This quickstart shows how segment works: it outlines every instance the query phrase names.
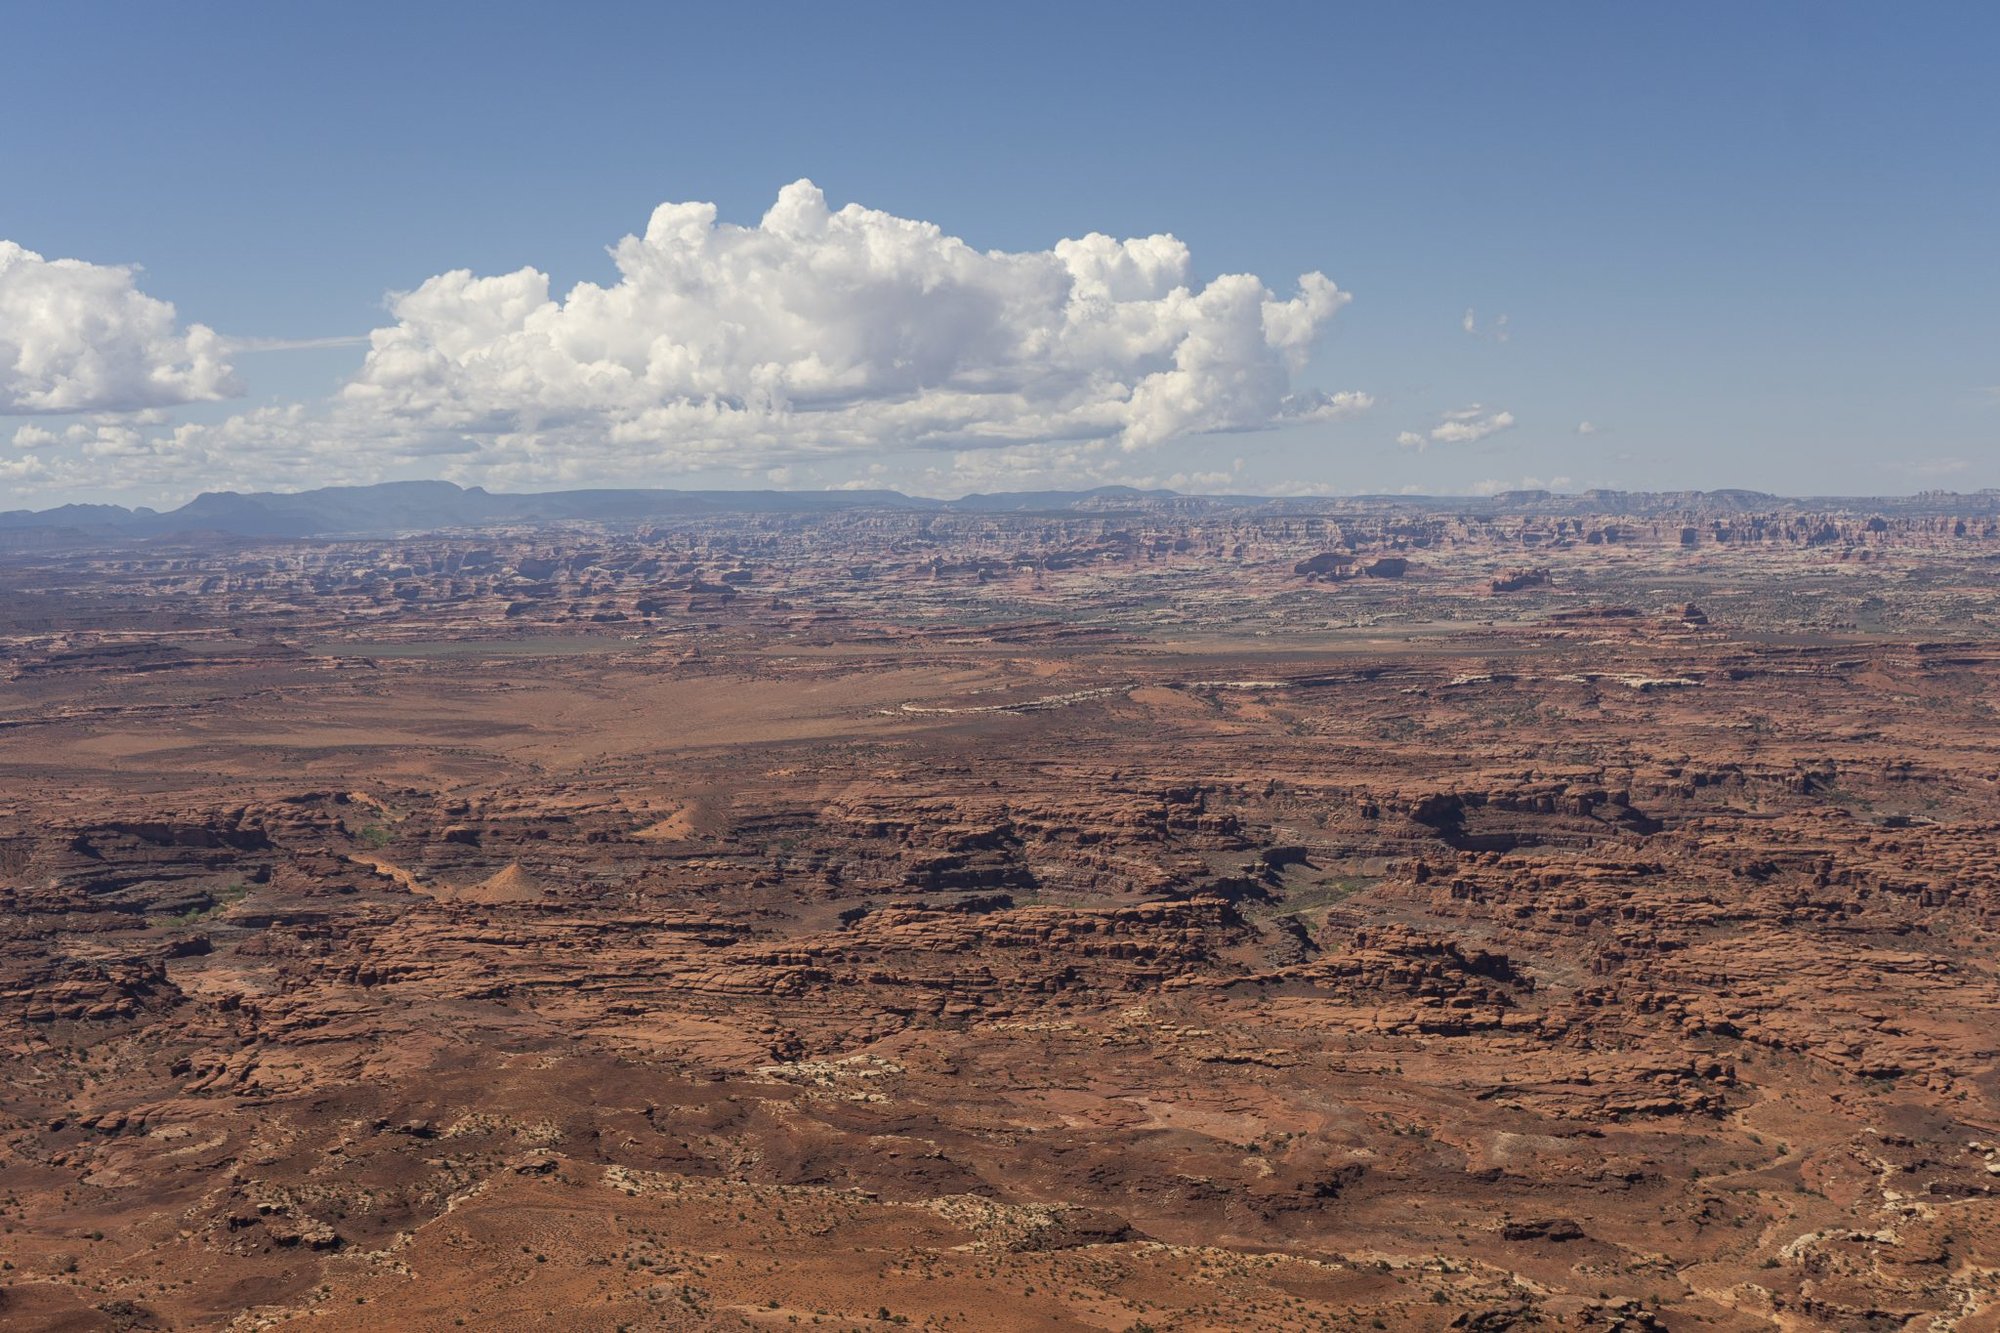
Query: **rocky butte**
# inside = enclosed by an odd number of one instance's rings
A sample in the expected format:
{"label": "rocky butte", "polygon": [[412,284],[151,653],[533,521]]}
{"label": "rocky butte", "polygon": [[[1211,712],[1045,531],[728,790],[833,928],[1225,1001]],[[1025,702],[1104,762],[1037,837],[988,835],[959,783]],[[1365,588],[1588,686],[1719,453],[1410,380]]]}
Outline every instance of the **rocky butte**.
{"label": "rocky butte", "polygon": [[0,518],[0,1326],[25,1329],[738,1328],[2000,1330],[2000,494],[1802,501],[1745,493],[1275,501],[1116,491],[967,498],[615,492],[511,497],[435,486],[209,498],[167,515],[105,507]]}

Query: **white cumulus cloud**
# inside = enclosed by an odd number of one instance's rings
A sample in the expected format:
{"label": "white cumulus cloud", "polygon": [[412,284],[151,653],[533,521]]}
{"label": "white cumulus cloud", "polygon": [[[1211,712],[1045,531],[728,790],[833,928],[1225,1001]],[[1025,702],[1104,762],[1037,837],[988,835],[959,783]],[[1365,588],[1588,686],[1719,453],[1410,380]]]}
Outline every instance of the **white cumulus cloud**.
{"label": "white cumulus cloud", "polygon": [[241,392],[227,359],[226,343],[212,330],[200,324],[179,327],[173,305],[144,294],[135,285],[132,269],[69,259],[50,260],[13,242],[0,239],[0,414],[51,414],[131,411],[227,398]]}
{"label": "white cumulus cloud", "polygon": [[1477,318],[1475,308],[1467,307],[1461,316],[1460,327],[1467,335],[1484,338],[1497,342],[1504,343],[1508,341],[1510,317],[1504,313],[1497,315],[1482,328]]}
{"label": "white cumulus cloud", "polygon": [[1464,444],[1473,443],[1513,427],[1517,421],[1510,411],[1490,411],[1478,403],[1468,407],[1445,412],[1428,432],[1403,431],[1398,434],[1396,442],[1401,447],[1423,451],[1433,444]]}
{"label": "white cumulus cloud", "polygon": [[1521,491],[1537,491],[1546,490],[1560,493],[1569,491],[1575,485],[1568,475],[1559,475],[1546,480],[1533,476],[1526,476],[1514,481],[1489,479],[1474,483],[1470,489],[1471,494],[1482,496],[1492,496]]}
{"label": "white cumulus cloud", "polygon": [[1350,297],[1320,273],[1306,273],[1282,300],[1255,277],[1236,273],[1198,282],[1187,246],[1168,234],[1120,241],[1096,233],[1033,252],[981,251],[933,225],[850,204],[835,211],[808,180],[786,186],[756,227],[719,222],[713,204],[661,204],[644,230],[611,249],[620,278],[608,286],[582,282],[558,300],[545,273],[532,268],[484,278],[459,269],[392,299],[393,325],[373,332],[365,361],[331,414],[340,433],[394,441],[398,451],[466,449],[514,473],[775,466],[818,457],[914,447],[969,449],[1058,441],[1108,441],[1130,452],[1194,433],[1248,431],[1351,414],[1372,405],[1366,393],[1308,393],[1293,384],[1325,324]]}

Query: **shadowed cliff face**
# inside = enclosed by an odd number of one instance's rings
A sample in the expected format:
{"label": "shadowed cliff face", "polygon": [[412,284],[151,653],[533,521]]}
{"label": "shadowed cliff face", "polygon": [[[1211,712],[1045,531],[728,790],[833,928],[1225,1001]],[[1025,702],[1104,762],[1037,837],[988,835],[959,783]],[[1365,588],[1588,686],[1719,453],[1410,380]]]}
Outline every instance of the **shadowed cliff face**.
{"label": "shadowed cliff face", "polygon": [[[49,1328],[785,1326],[1168,1328],[1987,1328],[2000,1249],[2000,939],[2000,668],[1987,538],[1942,520],[1837,523],[1830,543],[1727,541],[1621,513],[1415,528],[1176,516],[916,519],[900,514],[359,542],[9,556],[0,709],[0,1163],[0,1325]],[[1398,579],[1333,577],[1332,549],[1408,561]],[[1495,591],[1528,550],[1548,579]]]}

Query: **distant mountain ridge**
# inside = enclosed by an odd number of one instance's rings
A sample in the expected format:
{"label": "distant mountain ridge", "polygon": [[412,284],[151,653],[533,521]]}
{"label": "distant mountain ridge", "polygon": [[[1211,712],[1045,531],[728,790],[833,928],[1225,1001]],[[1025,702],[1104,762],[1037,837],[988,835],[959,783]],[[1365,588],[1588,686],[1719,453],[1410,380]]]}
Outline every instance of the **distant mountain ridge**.
{"label": "distant mountain ridge", "polygon": [[0,533],[59,532],[140,538],[203,533],[259,538],[395,535],[425,531],[569,522],[641,522],[729,514],[818,514],[845,511],[1032,513],[1137,512],[1161,506],[1185,513],[1252,507],[1303,514],[1398,508],[1431,512],[1642,515],[1746,513],[1785,507],[1844,512],[1971,514],[2000,512],[2000,489],[1962,495],[1935,491],[1908,497],[1787,498],[1755,491],[1731,490],[1650,493],[1595,490],[1573,495],[1523,490],[1482,497],[1373,496],[1296,498],[1194,495],[1113,485],[1086,490],[970,494],[954,501],[914,497],[890,490],[826,491],[689,491],[665,489],[588,489],[532,493],[498,493],[443,481],[400,481],[292,492],[208,492],[169,512],[102,504],[73,504],[40,511],[0,511]]}

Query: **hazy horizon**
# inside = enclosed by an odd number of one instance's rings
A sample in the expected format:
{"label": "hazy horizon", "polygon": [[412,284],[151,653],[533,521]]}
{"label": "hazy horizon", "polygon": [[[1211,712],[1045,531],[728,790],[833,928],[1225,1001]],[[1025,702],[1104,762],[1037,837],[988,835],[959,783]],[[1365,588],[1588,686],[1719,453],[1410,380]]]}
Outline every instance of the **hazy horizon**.
{"label": "hazy horizon", "polygon": [[1787,505],[1818,502],[1861,505],[1872,503],[1905,504],[1930,498],[1975,500],[2000,494],[2000,486],[1959,490],[1943,486],[1902,493],[1784,493],[1737,487],[1669,488],[1660,490],[1532,487],[1434,493],[1413,490],[1333,492],[1299,495],[1266,494],[1254,491],[1189,491],[1163,487],[1135,487],[1120,483],[1065,487],[1015,487],[930,493],[887,487],[838,487],[806,488],[763,485],[693,487],[685,486],[606,486],[492,487],[437,478],[406,478],[388,482],[345,483],[264,490],[215,487],[166,505],[120,504],[114,501],[86,500],[0,510],[0,515],[45,514],[80,505],[103,505],[132,512],[170,515],[208,497],[289,499],[327,492],[369,491],[379,486],[444,484],[508,499],[604,492],[613,494],[738,495],[825,497],[888,495],[935,505],[1018,494],[1083,497],[1104,492],[1221,501],[1271,502],[1326,501],[1400,501],[1437,506],[1457,502],[1505,501],[1510,496],[1546,496],[1556,501],[1587,500],[1594,494],[1620,495],[1642,500],[1662,496],[1758,496]]}

